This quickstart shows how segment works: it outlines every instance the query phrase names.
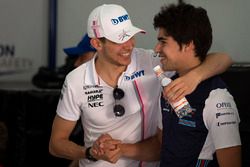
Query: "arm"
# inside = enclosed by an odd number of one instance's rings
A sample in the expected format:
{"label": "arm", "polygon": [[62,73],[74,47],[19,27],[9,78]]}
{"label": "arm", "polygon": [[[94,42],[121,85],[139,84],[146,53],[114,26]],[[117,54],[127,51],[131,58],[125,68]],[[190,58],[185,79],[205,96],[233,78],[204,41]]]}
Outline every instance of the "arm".
{"label": "arm", "polygon": [[121,144],[122,155],[125,157],[130,158],[135,160],[146,161],[158,161],[160,158],[162,132],[159,128],[156,135],[142,141],[134,144]]}
{"label": "arm", "polygon": [[99,137],[99,139],[95,142],[92,153],[95,158],[105,160],[114,164],[121,156],[131,159],[143,161],[155,161],[159,160],[160,156],[160,151],[161,143],[160,138],[161,140],[161,132],[162,131],[158,130],[157,134],[154,136],[147,139],[134,144],[130,143],[117,143],[117,140],[112,139],[111,135],[106,134]]}
{"label": "arm", "polygon": [[109,134],[101,134],[98,139],[94,142],[92,147],[91,148],[90,152],[92,156],[96,159],[101,160],[99,159],[107,161],[111,163],[116,163],[119,159],[121,156],[121,151],[120,147],[117,146],[120,144],[121,144],[121,142],[120,140],[116,140],[112,138]]}
{"label": "arm", "polygon": [[49,145],[49,152],[53,155],[59,157],[74,160],[72,159],[76,159],[85,158],[85,148],[69,140],[69,137],[72,131],[76,124],[76,122],[74,121],[69,121],[62,118],[57,115],[56,115],[54,119]]}
{"label": "arm", "polygon": [[171,101],[177,101],[184,97],[185,96],[191,93],[195,90],[197,86],[200,82],[213,76],[224,72],[232,65],[232,60],[227,54],[219,53],[214,53],[208,55],[202,64],[186,74],[185,75],[178,78],[172,82],[166,87],[164,89],[164,97],[165,97]]}
{"label": "arm", "polygon": [[215,75],[221,74],[222,73],[226,71],[232,64],[232,60],[227,54],[217,53],[210,53],[212,54],[208,54],[208,55],[202,64],[203,65],[201,65],[192,71],[191,70],[191,74],[193,72],[195,76],[195,72],[196,73],[196,77],[198,77],[198,81],[200,82],[209,78]]}
{"label": "arm", "polygon": [[218,161],[219,166],[222,167],[241,167],[241,146],[237,146],[233,147],[221,149],[216,150],[216,154]]}
{"label": "arm", "polygon": [[[206,103],[203,109],[203,117],[204,123],[209,132],[213,145],[212,147],[215,147],[215,150],[218,161],[220,167],[241,167],[241,142],[239,126],[240,122],[240,119],[236,104],[232,95],[225,89],[214,89],[212,94],[210,92],[210,97],[206,99]],[[229,107],[219,107],[216,105],[220,103],[223,104],[230,104]],[[221,114],[226,113],[228,114]]]}

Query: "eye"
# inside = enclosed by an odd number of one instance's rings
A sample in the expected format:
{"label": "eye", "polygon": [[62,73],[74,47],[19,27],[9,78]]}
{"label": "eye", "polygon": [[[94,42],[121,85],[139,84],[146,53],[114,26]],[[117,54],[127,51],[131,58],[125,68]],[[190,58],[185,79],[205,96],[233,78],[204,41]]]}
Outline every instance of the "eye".
{"label": "eye", "polygon": [[164,40],[162,40],[158,42],[163,46],[166,46],[167,44],[168,43]]}

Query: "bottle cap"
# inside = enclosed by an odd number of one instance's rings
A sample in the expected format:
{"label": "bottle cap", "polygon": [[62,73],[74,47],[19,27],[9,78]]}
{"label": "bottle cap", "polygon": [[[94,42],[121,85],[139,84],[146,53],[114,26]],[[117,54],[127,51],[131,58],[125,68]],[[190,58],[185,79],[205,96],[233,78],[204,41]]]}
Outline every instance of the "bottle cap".
{"label": "bottle cap", "polygon": [[153,69],[156,75],[159,76],[162,72],[163,74],[163,71],[161,67],[159,66],[161,65],[158,65],[153,68]]}
{"label": "bottle cap", "polygon": [[171,79],[166,77],[167,78],[163,78],[161,82],[161,84],[163,87],[168,85],[171,81]]}

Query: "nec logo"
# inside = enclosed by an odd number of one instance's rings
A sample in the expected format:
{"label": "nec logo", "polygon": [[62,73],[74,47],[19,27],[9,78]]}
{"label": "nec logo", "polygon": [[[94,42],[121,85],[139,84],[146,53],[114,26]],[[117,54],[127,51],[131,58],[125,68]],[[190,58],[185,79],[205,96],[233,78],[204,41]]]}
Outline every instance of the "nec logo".
{"label": "nec logo", "polygon": [[88,103],[88,107],[92,107],[90,108],[97,107],[103,107],[104,106],[103,102],[94,102],[92,103]]}
{"label": "nec logo", "polygon": [[127,76],[126,74],[125,79],[126,80],[132,80],[139,77],[144,76],[144,70],[140,70],[142,71],[137,71],[132,74],[131,76]]}
{"label": "nec logo", "polygon": [[119,18],[111,19],[112,24],[115,25],[119,24],[119,23],[124,21],[129,20],[129,18],[128,14],[125,15],[117,17]]}

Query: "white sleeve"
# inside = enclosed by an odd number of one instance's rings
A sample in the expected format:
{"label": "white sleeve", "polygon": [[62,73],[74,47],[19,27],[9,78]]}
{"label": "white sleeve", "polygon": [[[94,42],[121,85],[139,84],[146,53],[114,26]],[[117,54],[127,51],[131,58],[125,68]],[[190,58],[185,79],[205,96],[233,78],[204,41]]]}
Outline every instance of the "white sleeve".
{"label": "white sleeve", "polygon": [[78,105],[77,104],[77,98],[75,98],[73,91],[68,83],[68,81],[67,76],[63,86],[57,107],[57,109],[56,111],[59,116],[67,120],[75,121],[79,119],[80,115],[80,110]]}
{"label": "white sleeve", "polygon": [[241,143],[239,131],[239,125],[240,119],[239,117],[237,108],[233,98],[229,92],[225,89],[218,89],[211,91],[209,96],[205,103],[205,106],[203,114],[203,118],[206,126],[209,131],[211,136],[210,136],[214,145],[215,149],[218,149],[241,145]]}

